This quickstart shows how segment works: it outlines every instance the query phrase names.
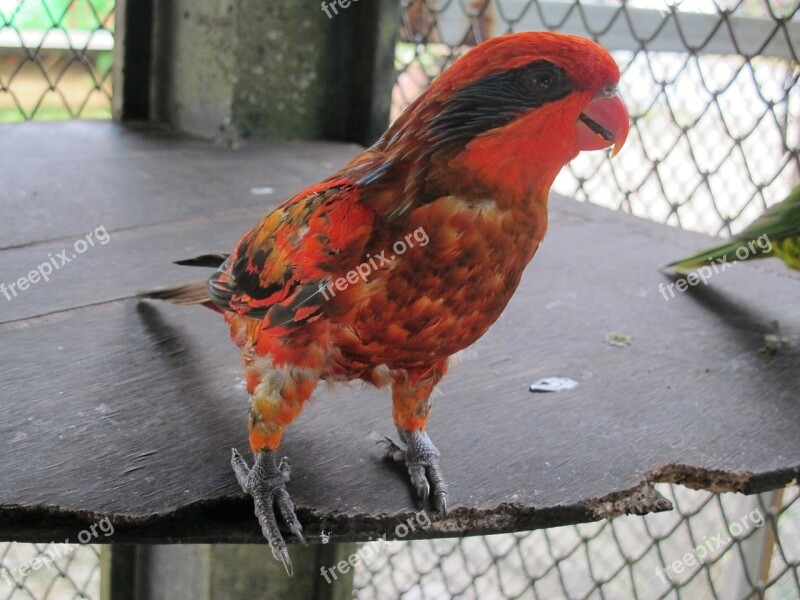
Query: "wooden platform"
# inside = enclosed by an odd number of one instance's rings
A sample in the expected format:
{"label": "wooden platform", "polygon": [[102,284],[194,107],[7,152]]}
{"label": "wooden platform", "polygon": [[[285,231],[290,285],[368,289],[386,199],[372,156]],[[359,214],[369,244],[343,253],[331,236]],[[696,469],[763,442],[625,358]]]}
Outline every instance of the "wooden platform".
{"label": "wooden platform", "polygon": [[[137,291],[196,279],[205,272],[172,265],[170,261],[210,251],[229,250],[239,235],[279,200],[330,172],[357,152],[357,147],[327,143],[251,144],[231,150],[153,130],[133,130],[106,123],[4,125],[0,130],[0,283],[10,284],[66,249],[69,256],[88,232],[107,231],[109,236],[9,301],[0,294],[0,539],[44,542],[66,539],[105,515],[115,523],[113,542],[262,542],[250,501],[239,491],[228,463],[231,446],[246,449],[246,400],[236,351],[219,316],[202,308],[182,308],[134,299]],[[706,244],[707,238],[561,198],[552,199],[550,233],[505,314],[484,338],[463,353],[463,362],[445,378],[431,417],[429,433],[443,453],[442,465],[450,484],[451,515],[405,539],[525,530],[669,508],[651,485],[663,480],[721,491],[759,492],[794,482],[800,472],[800,277],[776,262],[734,266],[667,301],[658,288],[671,282],[658,267]],[[335,542],[381,536],[419,508],[403,470],[383,461],[376,439],[393,432],[389,392],[354,385],[320,390],[298,422],[288,430],[282,448],[295,469],[289,489],[310,539],[325,531]],[[532,394],[527,387],[539,378],[558,375],[578,380],[576,389],[554,394]],[[606,342],[613,332],[633,339],[619,348]]]}

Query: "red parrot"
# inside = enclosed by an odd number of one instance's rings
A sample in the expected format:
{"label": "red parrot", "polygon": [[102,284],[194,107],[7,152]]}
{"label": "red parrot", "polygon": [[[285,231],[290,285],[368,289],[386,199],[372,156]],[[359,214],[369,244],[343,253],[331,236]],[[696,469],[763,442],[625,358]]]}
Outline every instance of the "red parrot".
{"label": "red parrot", "polygon": [[391,385],[393,420],[404,449],[387,438],[386,454],[406,463],[413,486],[425,503],[430,495],[437,510],[447,515],[447,486],[439,465],[440,453],[426,432],[432,390],[446,373],[449,357],[479,339],[503,311],[546,232],[548,192],[559,170],[583,150],[620,149],[628,134],[629,117],[618,93],[619,69],[604,48],[583,38],[546,32],[529,32],[496,37],[478,45],[450,66],[389,128],[379,141],[332,175],[283,202],[240,238],[230,255],[208,255],[182,263],[219,266],[209,280],[145,295],[183,304],[203,304],[223,313],[242,355],[246,385],[251,398],[248,425],[253,467],[234,449],[231,462],[239,484],[254,500],[256,514],[275,557],[292,571],[277,515],[302,542],[301,527],[286,488],[290,473],[288,460],[275,461],[284,429],[299,415],[319,381],[364,380],[378,386]]}

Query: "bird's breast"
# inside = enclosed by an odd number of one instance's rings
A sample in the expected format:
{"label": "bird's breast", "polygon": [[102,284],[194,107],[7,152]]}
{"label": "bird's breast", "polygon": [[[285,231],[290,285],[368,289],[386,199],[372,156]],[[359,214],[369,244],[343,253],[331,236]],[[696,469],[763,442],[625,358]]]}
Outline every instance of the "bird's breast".
{"label": "bird's breast", "polygon": [[492,199],[467,199],[450,196],[416,209],[401,228],[386,232],[375,245],[366,263],[372,269],[362,266],[365,276],[350,286],[336,299],[334,331],[334,341],[346,355],[370,359],[375,364],[402,366],[423,363],[451,355],[476,341],[501,314],[517,287],[524,269],[533,256],[546,231],[546,205],[500,209]]}

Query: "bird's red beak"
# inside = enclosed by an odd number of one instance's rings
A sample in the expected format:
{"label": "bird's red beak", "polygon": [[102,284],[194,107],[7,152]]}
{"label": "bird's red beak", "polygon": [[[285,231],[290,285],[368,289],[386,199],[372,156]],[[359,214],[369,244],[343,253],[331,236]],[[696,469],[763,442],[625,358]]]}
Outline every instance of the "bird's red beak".
{"label": "bird's red beak", "polygon": [[582,112],[576,125],[577,129],[579,150],[597,150],[614,146],[611,156],[615,156],[623,146],[629,132],[629,116],[627,110],[618,93],[616,85],[604,87],[586,106]]}

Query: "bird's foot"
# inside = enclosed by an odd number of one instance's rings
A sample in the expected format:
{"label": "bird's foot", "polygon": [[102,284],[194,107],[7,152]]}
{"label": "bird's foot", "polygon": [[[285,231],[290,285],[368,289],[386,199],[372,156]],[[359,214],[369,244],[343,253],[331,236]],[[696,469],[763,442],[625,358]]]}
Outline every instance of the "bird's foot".
{"label": "bird's foot", "polygon": [[275,506],[292,533],[304,544],[307,544],[301,532],[302,527],[296,516],[293,504],[285,487],[290,478],[290,465],[288,459],[284,458],[276,466],[275,453],[271,451],[256,452],[254,465],[251,469],[245,460],[236,449],[232,449],[231,463],[237,479],[244,492],[252,496],[254,500],[255,512],[264,535],[268,541],[275,559],[282,562],[289,576],[294,572],[287,548],[276,519]]}
{"label": "bird's foot", "polygon": [[381,441],[385,446],[385,454],[398,462],[404,462],[408,468],[411,482],[424,504],[430,495],[432,489],[434,505],[443,517],[447,517],[447,485],[443,477],[439,463],[440,453],[428,436],[426,432],[419,430],[408,431],[398,428],[398,433],[401,439],[406,445],[407,449],[403,450],[391,439],[387,437]]}

